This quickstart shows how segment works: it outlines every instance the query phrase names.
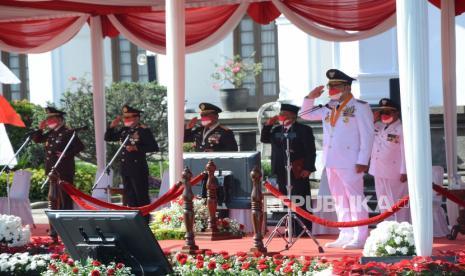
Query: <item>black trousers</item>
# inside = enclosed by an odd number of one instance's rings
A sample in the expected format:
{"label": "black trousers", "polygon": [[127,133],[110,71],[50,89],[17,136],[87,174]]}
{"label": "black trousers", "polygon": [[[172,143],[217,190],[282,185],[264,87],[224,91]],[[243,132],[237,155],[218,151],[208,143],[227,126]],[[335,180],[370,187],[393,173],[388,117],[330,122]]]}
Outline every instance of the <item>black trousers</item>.
{"label": "black trousers", "polygon": [[[291,181],[292,187],[291,194],[291,198],[297,196],[291,200],[295,203],[299,204],[304,203],[304,205],[298,205],[305,210],[311,212],[311,190],[309,180],[300,178],[298,179],[294,178],[291,171]],[[280,191],[283,195],[287,196],[287,179],[286,175],[278,175],[277,178],[278,186]],[[308,220],[297,214],[296,214],[307,228],[310,232],[312,228],[312,222]],[[303,230],[299,223],[294,221],[293,227],[294,231],[294,235],[298,235]]]}
{"label": "black trousers", "polygon": [[[144,174],[140,175],[136,175],[128,176],[122,175],[123,183],[123,188],[124,196],[126,204],[130,207],[138,207],[150,204],[150,201],[148,187],[148,175]],[[148,223],[149,221],[150,215],[144,217]]]}
{"label": "black trousers", "polygon": [[[49,185],[48,198],[48,208],[51,210],[73,210],[73,202],[71,198],[64,190],[61,186],[58,181],[51,180],[48,184]],[[74,175],[65,174],[61,174],[58,172],[61,180],[68,182],[68,183],[73,185]],[[49,223],[49,235],[53,238],[57,238],[57,234],[51,223]]]}

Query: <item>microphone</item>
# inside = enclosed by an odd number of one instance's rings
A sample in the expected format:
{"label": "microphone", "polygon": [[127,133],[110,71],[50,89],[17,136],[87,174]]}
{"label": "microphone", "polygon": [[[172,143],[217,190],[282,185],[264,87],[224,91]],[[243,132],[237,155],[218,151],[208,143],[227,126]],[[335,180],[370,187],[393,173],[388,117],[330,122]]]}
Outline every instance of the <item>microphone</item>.
{"label": "microphone", "polygon": [[37,133],[41,131],[40,129],[34,129],[30,130],[24,135],[25,137],[30,136]]}
{"label": "microphone", "polygon": [[71,129],[71,130],[76,132],[86,130],[88,129],[88,126],[81,126],[83,127],[79,127]]}

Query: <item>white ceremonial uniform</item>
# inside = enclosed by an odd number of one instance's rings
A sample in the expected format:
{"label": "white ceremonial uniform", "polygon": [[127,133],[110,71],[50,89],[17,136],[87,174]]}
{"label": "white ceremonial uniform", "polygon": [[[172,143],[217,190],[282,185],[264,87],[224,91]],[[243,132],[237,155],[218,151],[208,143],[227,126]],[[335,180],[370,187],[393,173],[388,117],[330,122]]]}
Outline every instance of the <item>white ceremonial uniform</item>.
{"label": "white ceremonial uniform", "polygon": [[[369,173],[375,177],[375,188],[378,201],[378,206],[381,212],[385,212],[401,198],[408,194],[408,186],[407,182],[401,183],[400,178],[401,174],[406,174],[406,170],[404,150],[402,124],[399,119],[389,125],[379,122],[375,123],[375,137],[371,157]],[[410,211],[408,207],[405,207],[386,220],[395,220],[399,222],[405,221],[410,222]]]}
{"label": "white ceremonial uniform", "polygon": [[[356,164],[364,165],[368,165],[372,148],[374,134],[373,115],[370,106],[365,102],[352,98],[346,105],[336,122],[333,128],[330,123],[331,109],[326,107],[321,108],[301,116],[303,119],[315,121],[322,120],[323,128],[323,162],[326,169],[329,187],[332,195],[334,198],[338,221],[353,221],[367,219],[368,215],[366,207],[362,205],[364,198],[363,173],[356,173]],[[355,241],[359,243],[364,243],[368,235],[368,226],[362,226],[350,228],[340,228],[339,239]],[[314,99],[305,98],[301,110],[304,112],[314,107]]]}

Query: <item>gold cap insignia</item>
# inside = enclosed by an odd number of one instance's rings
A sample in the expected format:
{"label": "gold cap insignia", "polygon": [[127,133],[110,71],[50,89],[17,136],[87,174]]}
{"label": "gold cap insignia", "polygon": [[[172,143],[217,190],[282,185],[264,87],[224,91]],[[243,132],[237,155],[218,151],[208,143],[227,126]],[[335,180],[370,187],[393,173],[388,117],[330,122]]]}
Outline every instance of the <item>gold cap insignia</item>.
{"label": "gold cap insignia", "polygon": [[203,104],[201,104],[200,107],[201,110],[204,110],[205,109],[205,105]]}
{"label": "gold cap insignia", "polygon": [[328,74],[330,78],[333,78],[335,74],[335,71],[330,71]]}
{"label": "gold cap insignia", "polygon": [[123,109],[123,113],[124,111],[125,113],[128,112],[128,111],[127,107],[124,107]]}

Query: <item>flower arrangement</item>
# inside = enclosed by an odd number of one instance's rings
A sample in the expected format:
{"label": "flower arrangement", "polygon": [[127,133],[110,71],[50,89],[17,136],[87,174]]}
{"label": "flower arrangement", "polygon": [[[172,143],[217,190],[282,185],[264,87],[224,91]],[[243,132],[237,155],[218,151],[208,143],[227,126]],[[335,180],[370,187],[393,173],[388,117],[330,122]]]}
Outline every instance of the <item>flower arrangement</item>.
{"label": "flower arrangement", "polygon": [[0,252],[5,253],[13,254],[18,253],[22,253],[27,252],[32,255],[39,254],[57,253],[60,254],[64,252],[64,245],[61,243],[55,243],[51,238],[47,237],[33,237],[30,243],[21,246],[11,247],[7,245],[0,245]]}
{"label": "flower arrangement", "polygon": [[13,254],[5,253],[0,254],[0,275],[39,275],[47,270],[47,266],[51,259],[50,254],[41,254],[31,255],[27,252],[23,253],[17,253]]}
{"label": "flower arrangement", "polygon": [[0,217],[0,245],[3,244],[13,247],[22,246],[29,243],[31,234],[29,226],[22,227],[21,218],[16,216],[8,215],[1,214]]}
{"label": "flower arrangement", "polygon": [[330,263],[325,259],[314,258],[306,256],[306,257],[285,256],[277,254],[272,257],[263,256],[260,252],[251,257],[244,252],[238,252],[234,255],[230,255],[223,251],[216,254],[210,251],[206,251],[205,254],[191,255],[180,253],[171,256],[171,262],[173,265],[173,269],[176,275],[316,275],[320,276],[327,275],[332,275]]}
{"label": "flower arrangement", "polygon": [[215,81],[219,81],[213,84],[213,89],[219,90],[224,83],[230,83],[235,88],[240,88],[245,80],[249,77],[253,77],[257,75],[262,72],[262,63],[248,62],[245,60],[249,59],[253,60],[254,56],[254,53],[244,60],[240,55],[236,55],[232,58],[225,57],[226,61],[224,64],[215,63],[215,72],[211,76]]}
{"label": "flower arrangement", "polygon": [[[171,206],[152,213],[153,220],[150,225],[152,232],[154,232],[157,239],[183,239],[185,231],[183,202],[182,198],[179,198],[171,204]],[[208,226],[208,221],[209,215],[206,200],[201,198],[194,198],[193,202],[194,204],[194,232],[200,232],[204,231]],[[217,224],[219,232],[228,232],[238,236],[244,236],[244,226],[233,219],[227,218],[223,219],[219,219]]]}
{"label": "flower arrangement", "polygon": [[103,264],[97,260],[95,260],[88,258],[85,262],[75,261],[66,254],[58,255],[60,254],[51,254],[51,260],[46,271],[40,275],[48,276],[51,275],[78,275],[101,276],[113,276],[131,275],[131,268],[126,266],[122,263],[111,263],[107,265]]}
{"label": "flower arrangement", "polygon": [[414,243],[413,229],[412,225],[407,222],[399,223],[395,221],[384,221],[377,225],[376,229],[372,230],[364,246],[363,255],[367,257],[396,256],[411,256],[416,254]]}

